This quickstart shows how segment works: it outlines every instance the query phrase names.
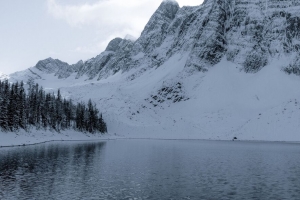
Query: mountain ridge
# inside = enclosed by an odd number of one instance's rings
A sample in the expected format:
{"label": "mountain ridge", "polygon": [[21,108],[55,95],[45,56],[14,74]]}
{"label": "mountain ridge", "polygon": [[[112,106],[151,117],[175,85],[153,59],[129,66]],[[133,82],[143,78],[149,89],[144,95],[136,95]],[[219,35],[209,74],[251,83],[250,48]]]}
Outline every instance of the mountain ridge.
{"label": "mountain ridge", "polygon": [[49,71],[46,73],[54,73],[59,78],[69,78],[71,74],[76,73],[76,78],[86,75],[88,79],[93,79],[97,77],[98,80],[112,75],[119,71],[123,72],[142,65],[146,64],[147,68],[158,67],[164,63],[169,57],[179,52],[185,53],[189,53],[189,59],[184,66],[194,68],[204,72],[219,62],[224,56],[228,60],[235,63],[240,64],[245,72],[257,72],[262,68],[276,56],[289,56],[293,61],[284,66],[289,73],[298,73],[299,69],[300,31],[300,15],[296,11],[300,7],[300,3],[292,0],[285,0],[284,3],[273,0],[254,0],[250,2],[243,0],[228,0],[224,1],[208,0],[199,6],[180,8],[176,1],[163,1],[159,7],[152,16],[138,39],[134,41],[129,39],[114,38],[108,45],[105,51],[99,55],[84,62],[80,61],[76,64],[70,65],[54,59],[50,64],[47,59],[39,62],[35,67],[39,69],[42,62],[47,62]]}
{"label": "mountain ridge", "polygon": [[235,136],[242,139],[271,140],[300,140],[300,135],[296,133],[300,126],[300,114],[299,110],[300,94],[295,86],[299,84],[300,64],[300,15],[297,11],[300,7],[300,3],[293,0],[278,1],[274,0],[224,0],[206,0],[202,5],[191,7],[179,7],[178,3],[164,0],[146,25],[138,40],[116,38],[109,43],[105,51],[94,58],[72,65],[53,59],[41,61],[34,67],[24,71],[11,74],[11,80],[26,80],[31,78],[48,90],[60,88],[64,96],[79,102],[91,98],[104,109],[103,113],[110,132],[135,137],[161,137],[160,133],[167,138],[230,139]]}

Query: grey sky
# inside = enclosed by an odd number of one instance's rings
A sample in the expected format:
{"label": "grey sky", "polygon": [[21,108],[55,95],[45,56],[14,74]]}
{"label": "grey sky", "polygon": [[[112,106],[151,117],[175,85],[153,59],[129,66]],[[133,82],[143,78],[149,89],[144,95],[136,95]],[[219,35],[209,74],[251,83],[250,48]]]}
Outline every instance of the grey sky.
{"label": "grey sky", "polygon": [[[140,33],[151,16],[161,2],[161,0],[64,0],[10,0],[1,2],[0,11],[0,71],[7,74],[34,66],[40,60],[50,57],[57,58],[72,64],[80,60],[85,60],[95,56],[102,52],[110,40],[116,37],[124,37],[128,34],[138,37]],[[180,6],[187,5],[200,5],[203,0],[178,0]]]}

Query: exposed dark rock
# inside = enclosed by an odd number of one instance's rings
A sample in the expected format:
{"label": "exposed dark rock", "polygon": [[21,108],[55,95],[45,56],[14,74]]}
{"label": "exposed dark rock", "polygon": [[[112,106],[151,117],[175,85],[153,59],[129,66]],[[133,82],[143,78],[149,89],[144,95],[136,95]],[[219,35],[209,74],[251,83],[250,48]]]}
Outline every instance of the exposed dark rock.
{"label": "exposed dark rock", "polygon": [[[154,13],[145,27],[140,37],[136,40],[116,38],[111,41],[104,52],[94,58],[72,65],[51,58],[37,62],[36,69],[45,73],[53,73],[59,78],[66,78],[75,73],[77,78],[85,77],[87,79],[101,79],[106,78],[120,71],[124,72],[134,68],[141,68],[129,76],[127,80],[133,80],[151,68],[158,68],[174,55],[187,55],[185,66],[188,71],[198,70],[205,72],[218,63],[224,58],[243,67],[244,71],[248,73],[256,73],[265,66],[275,57],[282,56],[290,57],[300,51],[300,2],[295,0],[205,0],[202,5],[191,7],[187,6],[180,8],[177,2],[170,0],[165,0]],[[293,59],[292,63],[284,69],[288,73],[299,74],[300,59]],[[41,76],[38,74],[33,77]]]}
{"label": "exposed dark rock", "polygon": [[120,42],[122,42],[123,39],[119,38],[114,38],[116,39],[111,40],[108,45],[106,49],[104,50],[107,51],[112,51],[114,52],[118,50]]}

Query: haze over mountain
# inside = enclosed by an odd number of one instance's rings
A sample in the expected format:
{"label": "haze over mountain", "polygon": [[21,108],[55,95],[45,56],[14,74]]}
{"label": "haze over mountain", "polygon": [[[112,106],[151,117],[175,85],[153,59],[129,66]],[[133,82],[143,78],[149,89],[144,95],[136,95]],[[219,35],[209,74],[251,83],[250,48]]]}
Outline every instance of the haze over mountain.
{"label": "haze over mountain", "polygon": [[109,43],[105,51],[94,58],[71,65],[62,61],[51,58],[39,61],[35,66],[24,71],[14,73],[9,76],[11,81],[16,81],[33,79],[47,90],[61,88],[63,95],[79,101],[85,101],[91,97],[102,108],[108,125],[109,132],[132,137],[200,138],[205,139],[230,139],[234,136],[243,139],[284,140],[300,140],[299,130],[300,126],[300,92],[298,88],[300,79],[300,55],[300,2],[295,0],[222,0],[207,0],[200,6],[180,8],[177,2],[172,0],[164,0],[146,25],[140,37],[135,40],[131,38],[116,38]]}

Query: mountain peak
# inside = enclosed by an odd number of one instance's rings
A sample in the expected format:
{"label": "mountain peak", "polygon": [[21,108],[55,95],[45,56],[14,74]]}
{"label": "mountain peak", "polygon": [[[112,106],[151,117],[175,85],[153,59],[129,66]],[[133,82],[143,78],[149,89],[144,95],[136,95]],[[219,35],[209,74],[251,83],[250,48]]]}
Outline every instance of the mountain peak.
{"label": "mountain peak", "polygon": [[55,72],[63,67],[67,67],[69,66],[68,64],[57,59],[54,59],[50,57],[49,58],[42,60],[41,60],[36,64],[35,68],[37,68],[39,70],[50,74]]}
{"label": "mountain peak", "polygon": [[137,40],[134,46],[134,54],[138,54],[140,52],[150,52],[152,51],[154,47],[156,47],[160,46],[163,40],[166,35],[166,30],[175,18],[177,13],[180,8],[178,3],[176,1],[172,0],[164,0],[160,5],[153,15],[151,17],[141,34],[140,38]]}
{"label": "mountain peak", "polygon": [[129,40],[133,42],[136,41],[136,38],[133,36],[129,34],[127,34],[124,38],[125,40]]}
{"label": "mountain peak", "polygon": [[172,0],[164,0],[152,16],[149,21],[145,27],[144,31],[143,31],[142,35],[146,33],[150,32],[156,29],[161,29],[162,25],[165,24],[170,24],[171,22],[175,17],[177,12],[180,8],[178,3],[176,1]]}
{"label": "mountain peak", "polygon": [[108,45],[105,50],[106,51],[111,51],[115,52],[118,48],[119,44],[121,43],[123,39],[118,37],[110,41]]}
{"label": "mountain peak", "polygon": [[175,0],[163,0],[162,3],[170,3],[177,4],[178,6],[178,2]]}
{"label": "mountain peak", "polygon": [[[45,88],[61,88],[63,93],[77,102],[84,101],[90,98],[105,109],[101,110],[109,120],[111,133],[132,133],[135,137],[143,131],[145,138],[147,133],[157,137],[165,130],[172,137],[180,137],[187,127],[191,136],[216,139],[231,139],[236,136],[240,138],[263,140],[274,135],[283,137],[275,140],[289,140],[295,135],[300,141],[300,134],[296,134],[299,127],[299,120],[289,120],[289,118],[300,119],[300,101],[298,85],[300,78],[288,76],[285,72],[300,75],[300,0],[250,0],[205,0],[201,6],[180,8],[176,1],[168,0],[162,2],[147,24],[141,36],[134,42],[116,37],[108,45],[106,51],[87,61],[70,66],[52,58],[39,62],[39,66],[31,68],[26,71],[9,75],[11,81],[26,80],[32,77]],[[287,128],[292,135],[285,136]],[[257,125],[262,125],[261,130],[257,132]],[[56,77],[64,80],[56,81]],[[249,75],[245,73],[260,73]],[[267,134],[265,129],[270,129]]]}
{"label": "mountain peak", "polygon": [[180,8],[180,7],[177,1],[173,0],[163,0],[162,2],[155,13],[154,12],[154,16],[157,12],[162,12],[162,14],[165,14],[163,15],[171,20],[173,20],[174,19],[177,12]]}

